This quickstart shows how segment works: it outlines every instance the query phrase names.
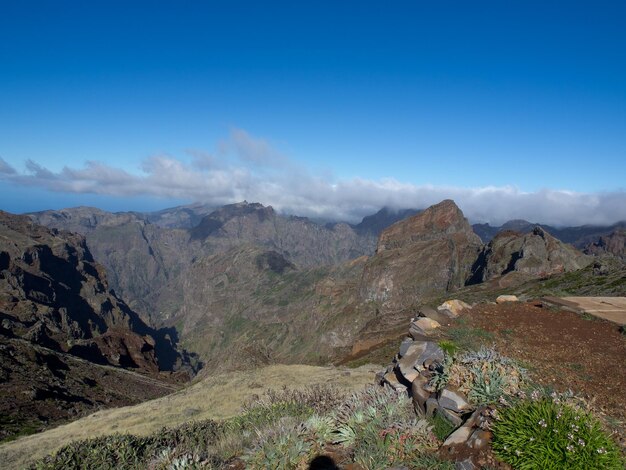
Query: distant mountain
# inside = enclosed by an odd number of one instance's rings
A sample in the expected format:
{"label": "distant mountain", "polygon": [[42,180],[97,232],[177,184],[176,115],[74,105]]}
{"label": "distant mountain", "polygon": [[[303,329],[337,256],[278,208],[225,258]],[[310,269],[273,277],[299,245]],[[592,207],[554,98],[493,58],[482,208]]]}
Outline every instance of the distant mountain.
{"label": "distant mountain", "polygon": [[376,234],[360,234],[347,224],[339,223],[328,226],[322,226],[303,217],[289,216],[281,216],[270,206],[264,206],[258,203],[243,202],[224,206],[203,218],[197,226],[190,230],[191,239],[201,241],[211,254],[245,243],[252,243],[278,252],[298,266],[307,267],[335,264],[364,255],[373,253],[376,241]]}
{"label": "distant mountain", "polygon": [[607,254],[615,256],[624,260],[626,260],[626,229],[620,228],[607,235],[604,235],[598,238],[598,240],[587,244],[583,250],[585,253],[598,256]]}
{"label": "distant mountain", "polygon": [[500,226],[492,226],[488,224],[473,224],[473,229],[483,242],[487,243],[499,233],[508,230],[523,233],[529,233],[536,227],[540,227],[564,243],[569,243],[582,250],[587,245],[596,241],[602,236],[606,236],[618,229],[622,228],[626,228],[626,221],[619,222],[609,226],[602,226],[586,225],[574,227],[561,227],[559,228],[548,225],[531,223],[525,220],[511,220]]}
{"label": "distant mountain", "polygon": [[375,214],[369,216],[365,216],[359,224],[352,226],[359,233],[366,233],[378,236],[383,230],[397,222],[421,212],[423,210],[415,209],[406,209],[396,210],[384,207]]}
{"label": "distant mountain", "polygon": [[[106,267],[111,287],[136,311],[146,320],[158,324],[161,318],[172,315],[172,309],[165,310],[157,302],[157,298],[177,296],[168,294],[169,287],[194,261],[213,254],[222,253],[243,244],[252,244],[278,253],[296,266],[306,268],[323,265],[331,265],[373,253],[377,234],[359,233],[347,224],[338,222],[331,227],[322,226],[302,217],[278,215],[271,207],[255,203],[243,202],[224,206],[202,217],[199,215],[208,207],[199,205],[168,209],[155,214],[123,213],[110,213],[93,208],[83,207],[53,211],[46,211],[30,214],[32,219],[46,226],[84,234],[93,256]],[[170,228],[158,225],[176,225],[190,210],[198,224],[190,228]]]}
{"label": "distant mountain", "polygon": [[160,227],[167,228],[178,228],[189,229],[195,227],[201,220],[205,216],[214,211],[216,206],[198,203],[166,209],[154,212],[146,213],[144,215],[147,221]]}

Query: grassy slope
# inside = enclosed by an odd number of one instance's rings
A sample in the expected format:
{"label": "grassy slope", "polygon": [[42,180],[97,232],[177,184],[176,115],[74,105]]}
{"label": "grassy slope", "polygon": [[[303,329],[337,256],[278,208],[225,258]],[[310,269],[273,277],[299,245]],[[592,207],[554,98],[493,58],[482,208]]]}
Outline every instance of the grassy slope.
{"label": "grassy slope", "polygon": [[264,368],[247,371],[225,372],[208,377],[179,392],[134,406],[100,411],[81,419],[36,435],[28,436],[0,446],[0,460],[5,468],[19,468],[52,452],[71,441],[120,432],[147,435],[165,426],[172,427],[191,420],[222,419],[237,415],[245,401],[269,388],[279,389],[285,386],[292,388],[304,388],[311,385],[329,383],[343,390],[357,390],[374,381],[374,375],[381,366],[365,366],[355,369],[298,365],[273,365]]}

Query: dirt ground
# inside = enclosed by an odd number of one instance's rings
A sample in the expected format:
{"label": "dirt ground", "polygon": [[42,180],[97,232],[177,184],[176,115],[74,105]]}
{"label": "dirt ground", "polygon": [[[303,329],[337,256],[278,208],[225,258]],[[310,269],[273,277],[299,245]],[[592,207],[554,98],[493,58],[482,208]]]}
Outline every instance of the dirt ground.
{"label": "dirt ground", "polygon": [[583,315],[542,305],[540,301],[523,303],[478,304],[458,320],[465,326],[486,331],[485,342],[494,344],[499,352],[521,362],[528,370],[533,381],[561,392],[571,390],[578,396],[585,398],[610,427],[617,432],[623,446],[626,440],[626,335],[620,332],[619,325],[587,315]]}

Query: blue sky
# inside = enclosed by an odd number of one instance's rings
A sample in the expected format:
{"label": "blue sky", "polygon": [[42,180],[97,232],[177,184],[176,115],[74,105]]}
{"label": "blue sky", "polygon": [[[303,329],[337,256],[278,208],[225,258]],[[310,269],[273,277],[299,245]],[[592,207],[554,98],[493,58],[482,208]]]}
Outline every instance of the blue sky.
{"label": "blue sky", "polygon": [[384,205],[423,207],[444,197],[453,197],[472,219],[496,223],[516,216],[551,223],[606,223],[626,218],[626,3],[622,2],[344,2],[105,2],[3,2],[0,25],[0,209],[19,212],[85,204],[112,210],[151,210],[199,200],[219,205],[245,198],[304,215],[355,219]]}

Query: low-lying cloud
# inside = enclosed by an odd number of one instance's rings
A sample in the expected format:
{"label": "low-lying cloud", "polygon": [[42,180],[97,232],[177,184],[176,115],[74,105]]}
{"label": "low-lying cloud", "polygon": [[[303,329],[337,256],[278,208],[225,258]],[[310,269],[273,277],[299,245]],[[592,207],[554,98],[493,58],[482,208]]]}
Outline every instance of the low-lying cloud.
{"label": "low-lying cloud", "polygon": [[0,157],[0,178],[15,184],[42,188],[55,192],[95,194],[128,197],[147,196],[188,200],[220,205],[246,200],[271,205],[280,212],[333,220],[357,221],[385,206],[393,208],[423,208],[447,198],[455,200],[472,222],[490,222],[493,226],[514,218],[555,225],[607,224],[626,219],[626,191],[586,193],[549,189],[532,192],[525,192],[510,186],[500,186],[473,188],[445,187],[404,183],[392,178],[373,180],[357,178],[336,181],[329,177],[317,176],[300,167],[276,150],[265,140],[252,137],[243,130],[234,130],[228,138],[219,144],[215,153],[189,149],[185,158],[163,155],[153,156],[143,162],[140,175],[96,161],[87,161],[83,168],[64,168],[56,173],[33,161],[26,161],[26,172],[19,173]]}

